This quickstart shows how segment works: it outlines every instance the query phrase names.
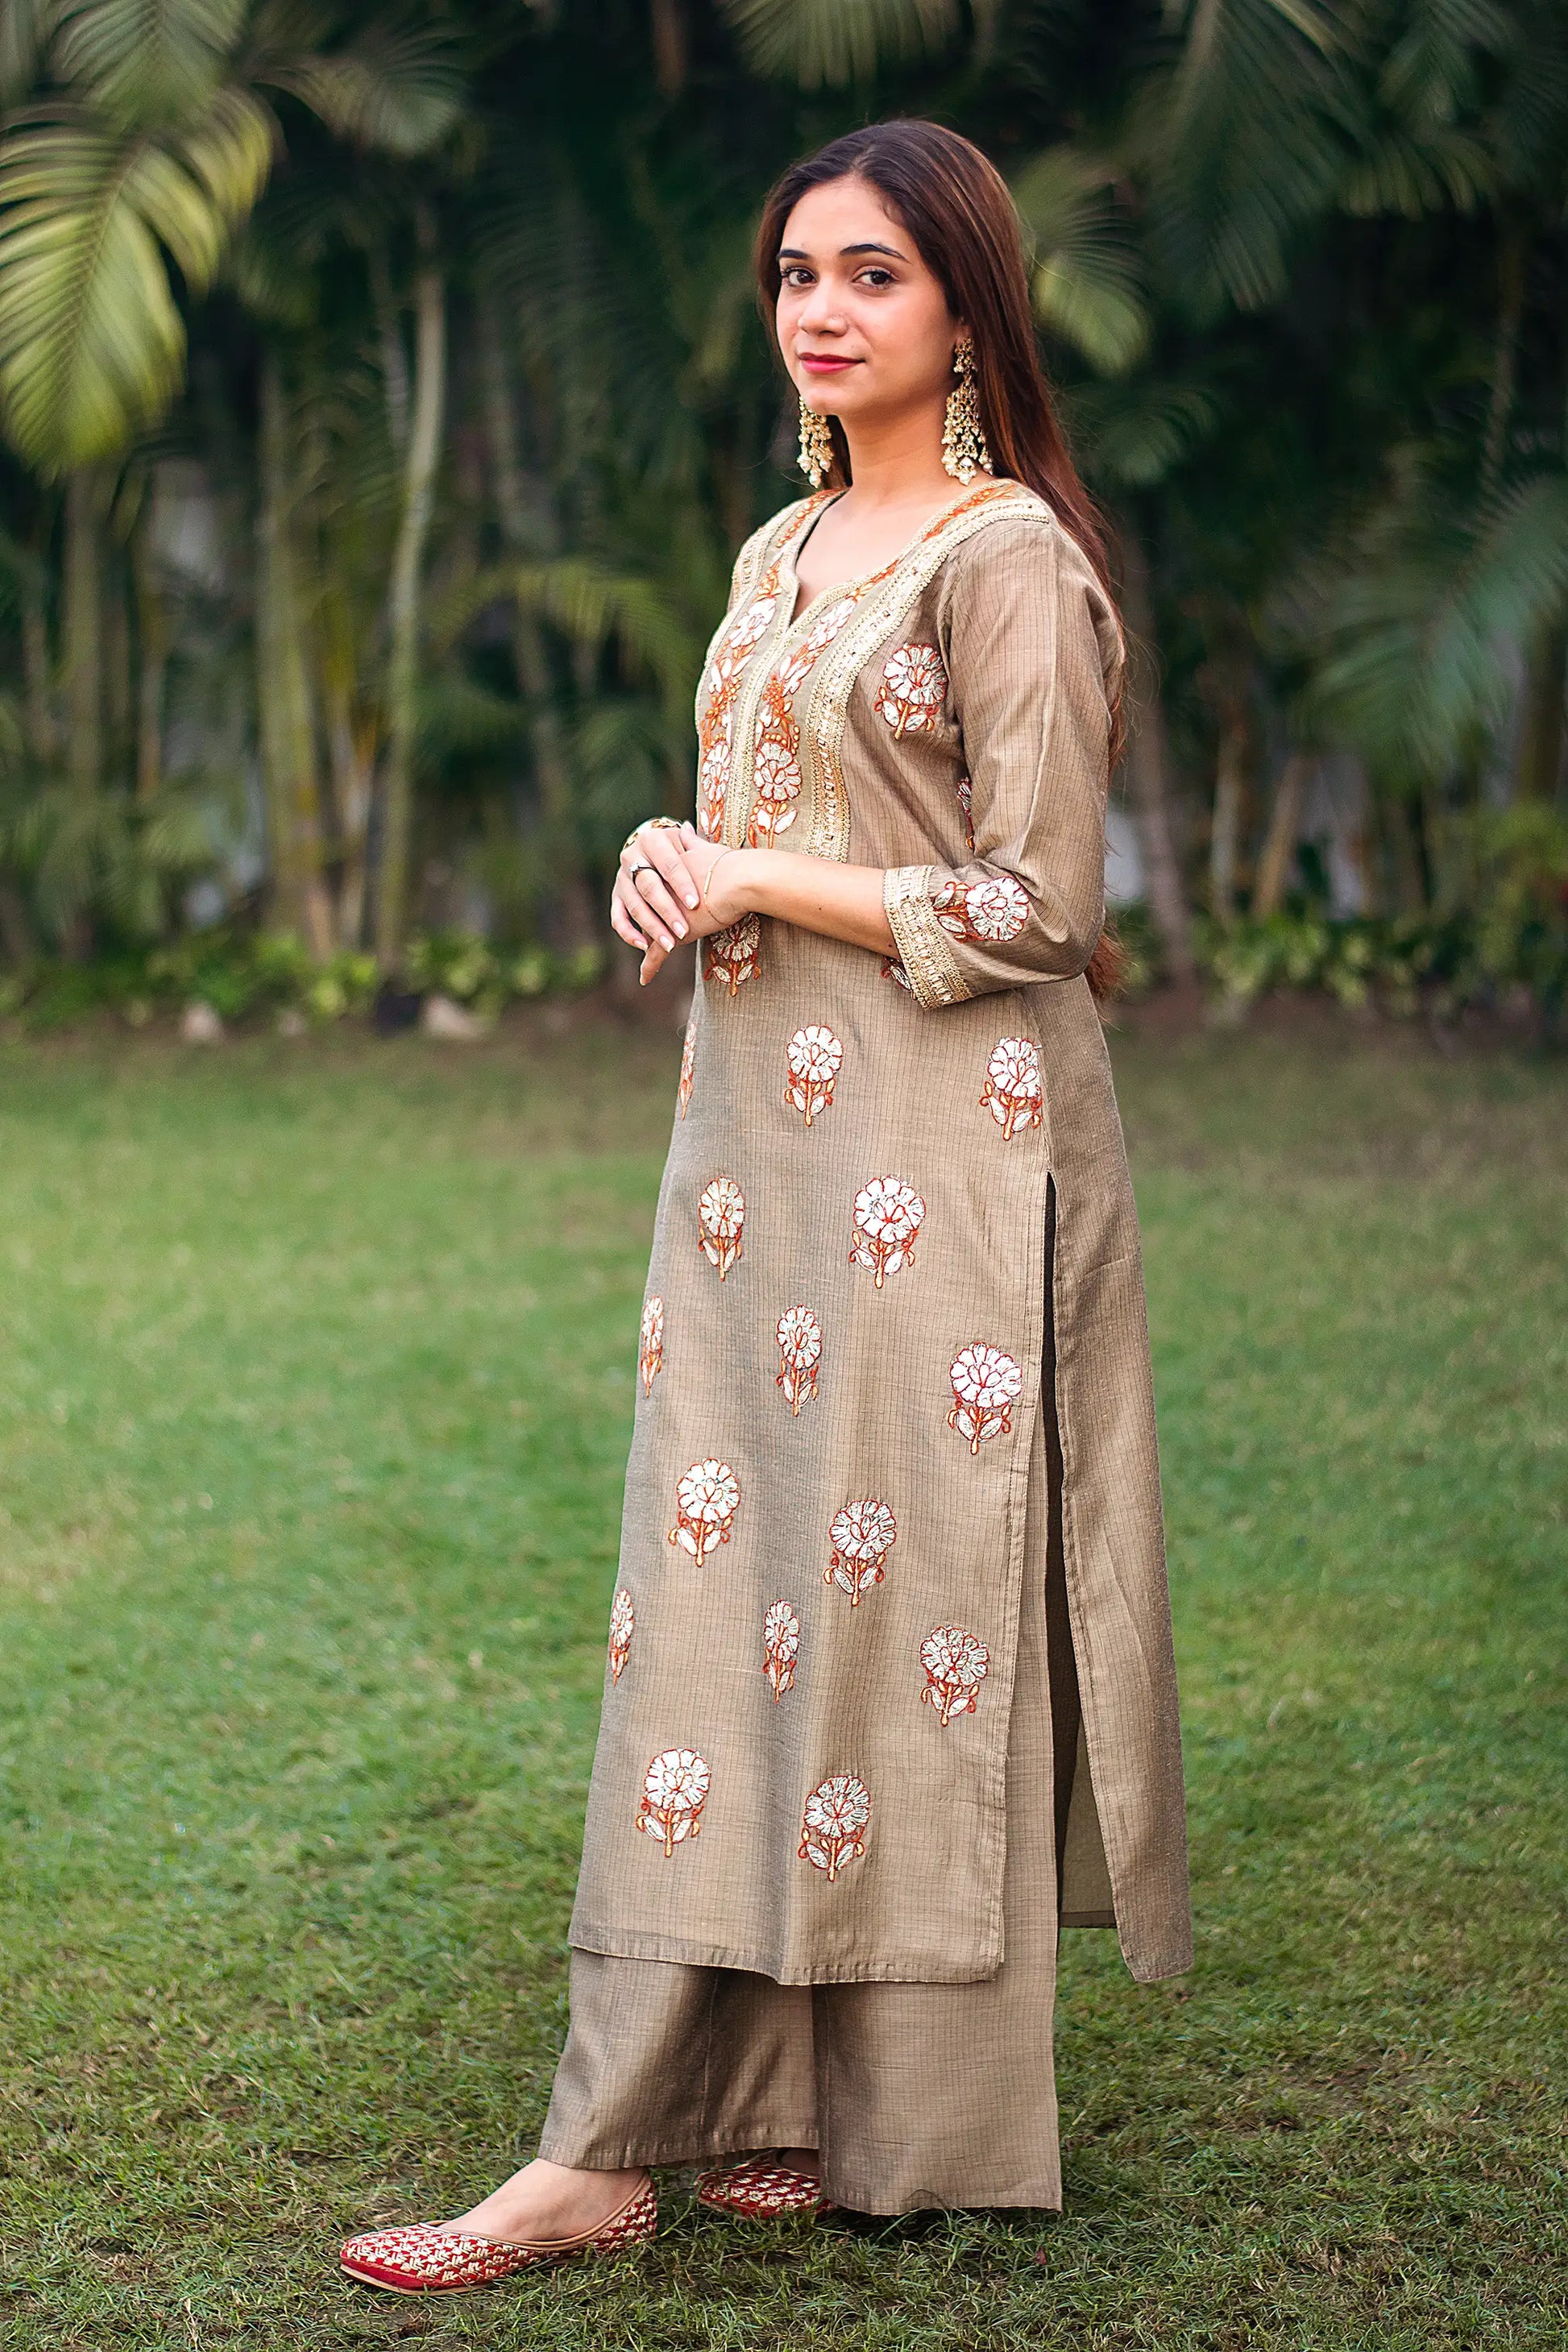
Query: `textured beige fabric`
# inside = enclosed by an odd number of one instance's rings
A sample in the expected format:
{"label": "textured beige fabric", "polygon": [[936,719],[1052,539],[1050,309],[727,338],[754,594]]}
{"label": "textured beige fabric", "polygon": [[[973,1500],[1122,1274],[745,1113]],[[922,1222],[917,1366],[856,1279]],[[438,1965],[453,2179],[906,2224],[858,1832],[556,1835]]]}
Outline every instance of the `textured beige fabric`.
{"label": "textured beige fabric", "polygon": [[587,1952],[761,1973],[783,1984],[973,1984],[994,1976],[1009,1947],[1004,1886],[1027,1798],[1007,1790],[1021,1595],[1044,1584],[1044,1514],[1030,1509],[1046,1314],[1045,1218],[1053,1175],[1066,1575],[1089,1767],[1065,1883],[1068,1919],[1104,1917],[1108,1881],[1124,1955],[1141,1979],[1190,1964],[1180,1756],[1137,1226],[1101,1031],[1081,972],[1101,920],[1108,670],[1121,657],[1113,624],[1085,560],[1033,494],[1007,484],[971,494],[883,574],[817,600],[794,619],[793,555],[821,499],[788,509],[744,549],[700,695],[700,812],[708,833],[884,866],[898,961],[752,918],[707,947],[656,1227],[613,1643],[572,1942]]}
{"label": "textured beige fabric", "polygon": [[[605,2170],[643,2163],[711,2162],[761,2147],[819,2147],[826,2189],[834,2200],[863,2212],[891,2213],[938,2207],[1059,2207],[1061,2197],[1052,2041],[1057,1940],[1052,1731],[1071,1755],[1075,1724],[1069,1672],[1064,1698],[1047,1684],[1046,1612],[1038,1586],[1029,1585],[1020,1615],[1017,1683],[1008,1759],[1009,1800],[1004,1913],[1008,1957],[990,1981],[959,1986],[893,1983],[781,1985],[763,1974],[573,1953],[570,2030],[539,2152],[559,2163]],[[1031,1511],[1044,1511],[1047,1485],[1046,1433],[1037,1436]],[[1066,1626],[1058,1613],[1049,1640],[1066,1653]]]}

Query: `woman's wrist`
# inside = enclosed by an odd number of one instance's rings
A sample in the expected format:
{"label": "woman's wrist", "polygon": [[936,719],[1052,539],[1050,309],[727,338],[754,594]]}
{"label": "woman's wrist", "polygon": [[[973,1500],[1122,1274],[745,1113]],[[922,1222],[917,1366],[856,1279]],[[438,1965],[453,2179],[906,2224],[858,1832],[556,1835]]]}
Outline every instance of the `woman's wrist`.
{"label": "woman's wrist", "polygon": [[746,847],[734,850],[728,863],[723,882],[726,892],[738,899],[741,912],[764,914],[771,911],[767,902],[773,868],[780,853],[763,848]]}

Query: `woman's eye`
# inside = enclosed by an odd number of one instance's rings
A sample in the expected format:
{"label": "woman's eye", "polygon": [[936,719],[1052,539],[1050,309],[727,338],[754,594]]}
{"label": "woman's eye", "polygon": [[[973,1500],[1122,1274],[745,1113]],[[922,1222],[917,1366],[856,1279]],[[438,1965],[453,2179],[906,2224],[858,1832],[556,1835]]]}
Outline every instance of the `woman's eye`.
{"label": "woman's eye", "polygon": [[784,268],[782,274],[782,284],[785,287],[798,289],[810,282],[810,273],[803,268],[797,266]]}
{"label": "woman's eye", "polygon": [[862,281],[875,288],[879,289],[895,283],[891,271],[880,268],[873,268],[862,272]]}

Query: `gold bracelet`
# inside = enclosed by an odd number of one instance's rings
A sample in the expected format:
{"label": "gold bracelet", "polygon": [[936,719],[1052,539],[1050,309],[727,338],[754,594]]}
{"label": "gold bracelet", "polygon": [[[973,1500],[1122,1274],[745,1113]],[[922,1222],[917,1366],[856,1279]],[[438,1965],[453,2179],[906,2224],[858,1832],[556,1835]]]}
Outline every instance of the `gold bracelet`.
{"label": "gold bracelet", "polygon": [[647,831],[654,829],[679,829],[681,821],[665,814],[661,814],[642,821],[629,833],[622,845],[623,854]]}

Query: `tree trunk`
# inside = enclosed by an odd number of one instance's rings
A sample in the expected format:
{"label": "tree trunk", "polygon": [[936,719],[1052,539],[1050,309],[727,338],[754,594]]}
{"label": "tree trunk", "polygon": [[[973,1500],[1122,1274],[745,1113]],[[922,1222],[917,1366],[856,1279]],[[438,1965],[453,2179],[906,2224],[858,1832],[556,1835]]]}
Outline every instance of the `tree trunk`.
{"label": "tree trunk", "polygon": [[389,584],[389,650],[386,689],[387,740],[380,866],[376,883],[375,944],[378,962],[384,974],[395,970],[402,951],[406,919],[412,824],[421,575],[441,446],[445,385],[445,287],[436,254],[436,224],[423,205],[416,214],[420,254],[416,280],[416,353],[411,416],[404,477],[404,498]]}
{"label": "tree trunk", "polygon": [[1196,974],[1189,917],[1182,881],[1173,816],[1169,741],[1159,687],[1147,556],[1136,532],[1123,525],[1121,539],[1124,572],[1123,596],[1128,627],[1150,670],[1144,690],[1136,698],[1126,755],[1126,771],[1138,828],[1147,903],[1160,940],[1168,974],[1177,983],[1189,983]]}
{"label": "tree trunk", "polygon": [[[512,647],[518,684],[528,708],[530,744],[539,790],[546,867],[564,946],[572,950],[595,941],[597,930],[578,849],[574,789],[562,733],[542,635],[533,615],[513,602]],[[529,551],[531,539],[503,344],[491,298],[482,296],[479,311],[480,353],[486,425],[498,518],[508,553],[520,558]]]}
{"label": "tree trunk", "polygon": [[1565,672],[1568,668],[1568,625],[1561,621],[1540,627],[1528,648],[1520,740],[1514,776],[1517,795],[1551,801],[1558,792],[1563,765]]}
{"label": "tree trunk", "polygon": [[678,97],[685,86],[687,68],[687,43],[681,0],[651,0],[651,28],[657,82],[661,94],[667,98]]}
{"label": "tree trunk", "polygon": [[277,354],[268,352],[262,361],[258,605],[258,704],[262,760],[273,862],[273,901],[281,926],[302,940],[311,956],[322,961],[332,951],[331,913],[323,873],[321,809],[314,725],[303,640],[293,532],[294,477],[286,398]]}
{"label": "tree trunk", "polygon": [[1303,800],[1313,763],[1308,753],[1293,752],[1288,760],[1277,787],[1253,890],[1251,912],[1262,919],[1276,913],[1281,904],[1299,842]]}
{"label": "tree trunk", "polygon": [[33,761],[40,770],[52,770],[58,757],[59,740],[52,691],[50,653],[45,600],[46,570],[41,558],[30,558],[22,580],[21,638],[27,744]]}
{"label": "tree trunk", "polygon": [[1245,705],[1239,695],[1226,695],[1221,702],[1210,850],[1210,905],[1216,920],[1228,924],[1235,919],[1241,834],[1248,773],[1250,741]]}
{"label": "tree trunk", "polygon": [[132,537],[131,559],[137,622],[136,737],[135,787],[137,800],[145,804],[155,798],[162,784],[163,709],[169,636],[167,615],[147,542],[147,525],[144,514]]}
{"label": "tree trunk", "polygon": [[83,466],[68,477],[63,591],[63,654],[67,776],[74,792],[85,800],[99,791],[102,773],[102,679],[99,517],[100,486],[96,468]]}

